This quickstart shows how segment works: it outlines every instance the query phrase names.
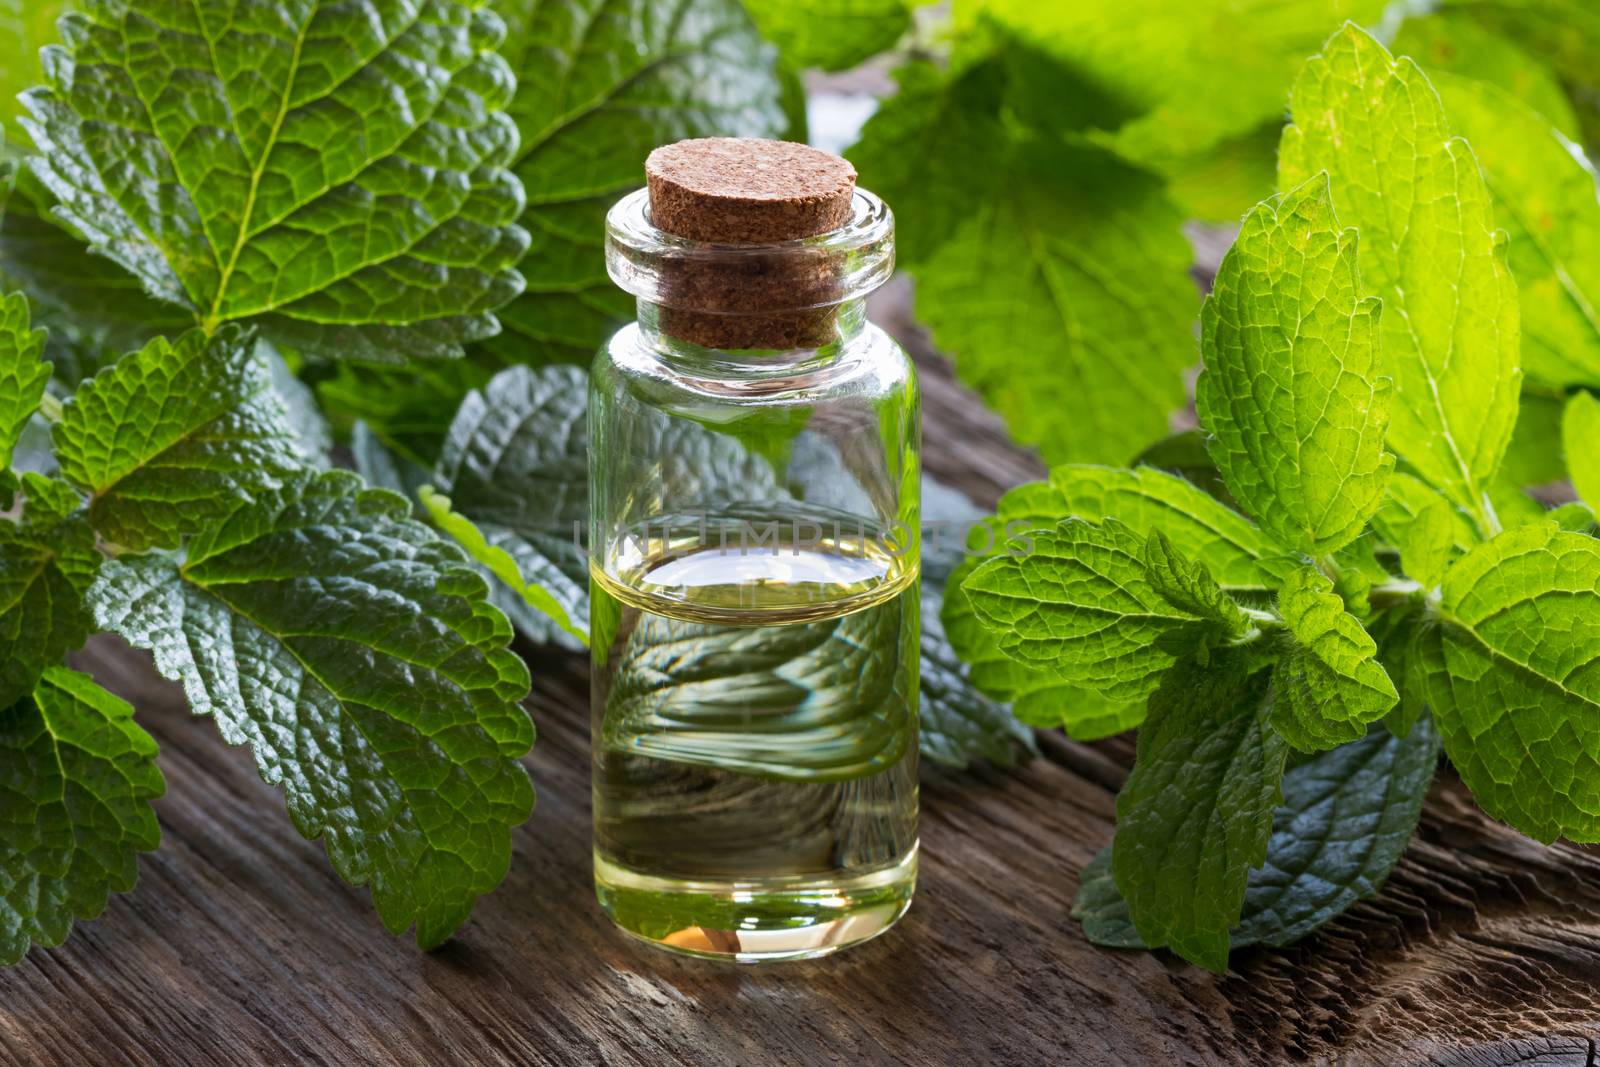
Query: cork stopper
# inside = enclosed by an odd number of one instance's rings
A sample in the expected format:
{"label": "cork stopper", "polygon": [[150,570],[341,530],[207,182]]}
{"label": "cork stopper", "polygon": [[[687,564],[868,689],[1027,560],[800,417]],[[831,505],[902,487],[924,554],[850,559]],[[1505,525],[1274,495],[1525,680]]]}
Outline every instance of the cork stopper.
{"label": "cork stopper", "polygon": [[645,161],[653,221],[660,229],[692,240],[722,243],[757,243],[799,239],[835,230],[849,222],[857,172],[845,159],[802,144],[765,139],[705,138],[682,141],[655,149]]}
{"label": "cork stopper", "polygon": [[[856,173],[845,159],[801,144],[765,139],[707,138],[682,141],[656,149],[645,161],[651,218],[658,229],[690,240],[725,245],[769,245],[833,232],[851,222]],[[707,347],[727,349],[781,349],[819,347],[836,339],[836,267],[825,258],[776,252],[710,262],[684,262],[666,282],[659,327],[669,336]]]}

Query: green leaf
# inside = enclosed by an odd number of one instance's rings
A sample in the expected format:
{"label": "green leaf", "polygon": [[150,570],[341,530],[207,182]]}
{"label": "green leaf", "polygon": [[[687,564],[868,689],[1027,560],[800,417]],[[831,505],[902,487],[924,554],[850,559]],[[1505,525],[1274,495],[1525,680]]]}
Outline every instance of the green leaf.
{"label": "green leaf", "polygon": [[30,330],[30,317],[27,299],[20,292],[8,295],[0,294],[0,470],[10,467],[13,452],[24,426],[38,406],[51,375],[51,365],[41,359],[45,338],[44,330]]}
{"label": "green leaf", "polygon": [[904,0],[744,0],[745,6],[764,36],[777,44],[785,57],[797,67],[837,71],[852,67],[894,46],[913,24],[912,4]]}
{"label": "green leaf", "polygon": [[588,629],[588,563],[574,528],[587,529],[588,513],[587,375],[580,367],[558,366],[535,371],[519,366],[504,371],[466,397],[453,420],[435,471],[441,492],[449,496],[450,506],[481,533],[485,548],[506,554],[525,588],[541,589],[551,601],[508,611],[520,629],[536,640],[549,640],[557,627],[580,636]]}
{"label": "green leaf", "polygon": [[1023,556],[1000,555],[983,563],[964,578],[961,586],[982,623],[997,635],[999,650],[1032,669],[1054,671],[1066,684],[1098,690],[1108,700],[1131,701],[1147,696],[1182,652],[1200,643],[1213,626],[1168,603],[1149,582],[1143,558],[1144,539],[1113,518],[1098,526],[1073,517],[1031,535],[1032,551]]}
{"label": "green leaf", "polygon": [[142,281],[152,295],[187,308],[205,326],[250,319],[283,343],[329,356],[383,361],[460,355],[462,344],[496,332],[492,310],[521,291],[516,265],[528,236],[513,224],[523,205],[520,189],[505,168],[516,149],[516,130],[499,110],[510,101],[515,79],[494,51],[505,27],[476,0],[435,0],[420,8],[404,0],[375,0],[358,10],[323,0],[282,7],[168,4],[157,0],[107,0],[62,21],[63,46],[46,50],[46,87],[26,93],[27,127],[40,151],[33,168],[61,201],[57,214]]}
{"label": "green leaf", "polygon": [[[1403,739],[1381,730],[1290,767],[1282,777],[1282,802],[1273,813],[1273,827],[1263,864],[1249,872],[1240,922],[1229,933],[1230,950],[1260,943],[1280,947],[1296,941],[1381,888],[1412,835],[1437,764],[1438,739],[1427,722]],[[1073,910],[1090,942],[1109,947],[1144,948],[1111,873],[1113,850],[1107,846],[1085,867]]]}
{"label": "green leaf", "polygon": [[109,893],[131,890],[137,877],[137,852],[156,849],[161,834],[150,801],[164,793],[165,785],[155,761],[157,743],[132,721],[133,708],[82,675],[58,666],[48,669],[31,695],[0,711],[0,835],[0,967],[18,962],[33,944],[49,948],[64,941],[73,921],[96,918],[104,909]]}
{"label": "green leaf", "polygon": [[1516,426],[1498,477],[1500,483],[1521,489],[1566,480],[1567,470],[1562,458],[1561,426],[1567,398],[1563,392],[1535,387],[1523,388]]}
{"label": "green leaf", "polygon": [[1554,508],[1546,513],[1548,520],[1556,523],[1560,529],[1577,532],[1592,532],[1596,522],[1596,514],[1589,506],[1581,501],[1572,501]]}
{"label": "green leaf", "polygon": [[1169,604],[1196,617],[1215,623],[1225,635],[1236,638],[1249,630],[1250,622],[1235,602],[1221,590],[1203,563],[1191,562],[1175,549],[1170,539],[1159,529],[1152,529],[1145,543],[1143,557],[1147,580]]}
{"label": "green leaf", "polygon": [[1521,311],[1524,365],[1529,377],[1553,386],[1600,385],[1600,199],[1596,195],[1596,175],[1579,148],[1519,100],[1495,86],[1445,74],[1432,77],[1454,128],[1470,140],[1493,199],[1495,219],[1509,234],[1509,263],[1516,282]]}
{"label": "green leaf", "polygon": [[1358,265],[1363,288],[1383,299],[1380,338],[1386,369],[1395,378],[1395,398],[1387,442],[1418,472],[1491,530],[1483,497],[1504,453],[1515,422],[1520,375],[1516,287],[1507,268],[1505,241],[1494,229],[1487,191],[1471,147],[1451,133],[1436,93],[1412,61],[1392,58],[1377,41],[1353,26],[1346,26],[1303,68],[1290,97],[1295,123],[1285,130],[1280,150],[1280,184],[1294,188],[1322,170],[1330,174],[1335,207],[1342,222],[1359,230]]}
{"label": "green leaf", "polygon": [[1136,930],[1146,944],[1167,946],[1182,957],[1218,972],[1226,968],[1230,929],[1239,919],[1249,871],[1264,861],[1288,746],[1265,724],[1270,673],[1249,674],[1240,663],[1223,660],[1207,671],[1188,664],[1168,672],[1150,698],[1149,717],[1140,731],[1134,768],[1117,799],[1117,830],[1112,862],[1117,888],[1128,904]]}
{"label": "green leaf", "polygon": [[100,563],[93,532],[79,513],[80,499],[68,485],[28,472],[19,479],[25,500],[20,521],[0,519],[0,708],[11,705],[31,690],[44,669],[59,665],[65,653],[80,646],[92,631],[92,621],[83,600]]}
{"label": "green leaf", "polygon": [[522,597],[525,603],[584,645],[589,644],[587,631],[573,623],[565,607],[547,590],[526,580],[513,557],[503,549],[487,542],[482,532],[467,518],[452,510],[450,498],[434,491],[431,486],[423,485],[418,492],[421,502],[434,525],[449,536],[474,560],[485,567],[489,574]]}
{"label": "green leaf", "polygon": [[368,490],[349,472],[301,475],[191,539],[184,563],[159,555],[108,562],[90,595],[98,623],[153,654],[159,672],[183,685],[193,711],[214,716],[226,742],[251,746],[264,780],[283,788],[295,827],[308,838],[324,837],[333,867],[352,884],[370,886],[384,925],[396,933],[415,923],[420,946],[440,944],[467,916],[475,898],[498,885],[510,862],[510,828],[527,819],[534,798],[519,759],[532,743],[533,729],[519,702],[530,688],[527,668],[506,647],[512,633],[503,615],[487,603],[485,583],[454,546],[410,518],[404,500],[386,491]]}
{"label": "green leaf", "polygon": [[976,555],[965,560],[949,577],[940,615],[941,625],[956,655],[967,665],[969,681],[982,693],[1009,704],[1016,719],[1033,727],[1064,729],[1069,736],[1082,742],[1120,733],[1139,724],[1145,714],[1144,700],[1125,701],[1108,699],[1101,693],[1064,684],[1054,671],[1030,668],[1000,650],[998,638],[980,619],[961,587],[967,575],[984,561]]}
{"label": "green leaf", "polygon": [[538,0],[493,0],[511,29],[503,51],[518,83],[509,110],[522,138],[514,167],[528,194],[524,223],[533,240],[520,266],[528,291],[500,313],[507,331],[491,343],[504,362],[588,362],[597,344],[633,314],[633,298],[617,290],[606,275],[603,252],[604,215],[621,194],[644,184],[643,160],[658,144],[712,135],[779,137],[787,127],[777,49],[763,41],[738,0],[575,0],[551,4]]}
{"label": "green leaf", "polygon": [[1361,296],[1355,231],[1341,229],[1334,215],[1326,175],[1318,175],[1296,189],[1259,205],[1245,220],[1240,235],[1224,259],[1202,313],[1203,370],[1196,385],[1196,405],[1212,455],[1233,496],[1283,546],[1315,556],[1333,552],[1357,538],[1380,503],[1393,460],[1383,449],[1393,382],[1380,373],[1378,300]]}
{"label": "green leaf", "polygon": [[1544,842],[1563,835],[1577,841],[1600,841],[1600,626],[1600,541],[1544,522],[1509,529],[1468,553],[1449,570],[1441,590],[1440,625],[1427,631],[1416,649],[1428,699],[1447,754],[1485,812]]}
{"label": "green leaf", "polygon": [[460,402],[473,390],[484,387],[498,368],[471,357],[461,360],[427,363],[401,369],[347,364],[339,365],[331,377],[320,377],[315,386],[321,408],[338,428],[350,429],[356,421],[364,422],[377,439],[402,461],[424,468],[432,468]]}
{"label": "green leaf", "polygon": [[1571,480],[1580,499],[1594,507],[1600,506],[1600,402],[1592,393],[1580,392],[1573,395],[1567,403],[1562,422],[1562,446]]}
{"label": "green leaf", "polygon": [[159,337],[82,385],[68,402],[53,434],[63,476],[92,495],[88,517],[98,533],[112,542],[133,549],[177,547],[182,537],[206,529],[256,492],[276,488],[284,476],[304,467],[304,458],[264,363],[256,354],[254,337],[244,328],[229,326],[210,338],[194,329],[171,342]]}
{"label": "green leaf", "polygon": [[[1155,178],[1096,148],[1041,138],[1018,140],[977,156],[953,159],[951,165],[979,168],[994,184],[964,203],[964,219],[926,262],[912,266],[918,313],[940,348],[953,356],[959,375],[1000,413],[1017,442],[1038,447],[1046,462],[1081,461],[1122,463],[1167,429],[1168,414],[1184,404],[1183,370],[1193,361],[1192,326],[1196,296],[1187,271],[1192,254],[1180,228],[1182,220]],[[907,228],[918,220],[902,215]]]}
{"label": "green leaf", "polygon": [[1443,497],[1428,502],[1416,515],[1405,520],[1394,528],[1393,541],[1400,554],[1403,572],[1426,589],[1436,588],[1442,581],[1453,554],[1458,533],[1457,517]]}
{"label": "green leaf", "polygon": [[1276,694],[1270,717],[1271,725],[1295,748],[1309,752],[1327,749],[1364,737],[1367,725],[1383,717],[1398,701],[1399,695],[1377,657],[1377,646],[1358,620],[1347,612],[1330,579],[1310,567],[1301,567],[1290,574],[1279,595],[1279,611],[1295,645],[1279,660],[1274,675]]}
{"label": "green leaf", "polygon": [[[1385,501],[1373,518],[1373,524],[1389,543],[1398,548],[1408,540],[1408,528],[1427,512],[1442,506],[1449,520],[1451,547],[1464,551],[1473,546],[1478,539],[1469,519],[1437,491],[1416,477],[1403,472],[1397,472],[1389,479]],[[1406,574],[1421,581],[1418,576],[1407,569]]]}
{"label": "green leaf", "polygon": [[[1268,560],[1275,552],[1265,541],[1260,530],[1243,517],[1185,479],[1148,467],[1123,469],[1085,465],[1067,465],[1052,469],[1049,485],[1063,500],[1061,515],[1072,514],[1095,521],[1112,517],[1139,531],[1159,528],[1184,555],[1206,566],[1221,585],[1228,589],[1258,589],[1276,585],[1277,565]],[[1010,494],[1000,502],[1000,517],[1008,519]]]}
{"label": "green leaf", "polygon": [[[1493,84],[1524,103],[1567,136],[1576,139],[1581,135],[1579,122],[1563,88],[1547,65],[1503,34],[1493,32],[1463,12],[1446,8],[1405,20],[1390,45],[1393,54],[1411,56],[1431,75],[1439,71]],[[1484,147],[1472,136],[1473,147],[1481,153]],[[1457,118],[1453,105],[1450,109],[1453,120]]]}

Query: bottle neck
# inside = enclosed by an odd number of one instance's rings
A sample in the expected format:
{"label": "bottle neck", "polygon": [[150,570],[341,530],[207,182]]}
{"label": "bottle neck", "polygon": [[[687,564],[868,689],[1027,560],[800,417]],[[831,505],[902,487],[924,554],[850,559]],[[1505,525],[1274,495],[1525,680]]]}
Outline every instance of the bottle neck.
{"label": "bottle neck", "polygon": [[[767,348],[732,348],[712,347],[684,338],[716,335],[716,319],[736,320],[735,325],[750,321],[751,316],[726,315],[704,312],[683,312],[640,297],[637,301],[637,323],[642,343],[670,362],[695,365],[786,366],[834,358],[863,334],[867,321],[865,297],[850,299],[833,306],[796,312],[793,324],[769,315],[766,329],[755,331],[756,335],[804,337],[808,343],[799,346]],[[680,328],[686,314],[694,317],[687,330]],[[729,332],[737,334],[750,332],[736,327]]]}

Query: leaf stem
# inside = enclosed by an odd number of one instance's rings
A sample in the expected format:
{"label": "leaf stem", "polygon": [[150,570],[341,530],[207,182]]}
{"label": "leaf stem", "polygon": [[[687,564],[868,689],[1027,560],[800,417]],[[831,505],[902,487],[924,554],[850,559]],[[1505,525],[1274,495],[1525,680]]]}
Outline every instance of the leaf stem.
{"label": "leaf stem", "polygon": [[63,416],[64,410],[61,401],[46,391],[40,398],[38,410],[41,416],[47,421],[53,424],[59,423]]}

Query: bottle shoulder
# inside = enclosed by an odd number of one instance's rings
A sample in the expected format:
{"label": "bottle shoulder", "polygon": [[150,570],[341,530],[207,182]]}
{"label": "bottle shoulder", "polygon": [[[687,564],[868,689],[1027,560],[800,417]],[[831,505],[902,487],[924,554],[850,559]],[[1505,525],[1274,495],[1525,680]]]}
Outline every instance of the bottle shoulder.
{"label": "bottle shoulder", "polygon": [[698,350],[691,356],[656,343],[634,322],[621,327],[598,351],[591,367],[594,388],[664,397],[676,395],[700,400],[752,405],[798,403],[812,404],[846,396],[867,399],[916,396],[916,369],[904,349],[882,329],[869,322],[848,340],[831,349],[785,353],[742,354]]}

